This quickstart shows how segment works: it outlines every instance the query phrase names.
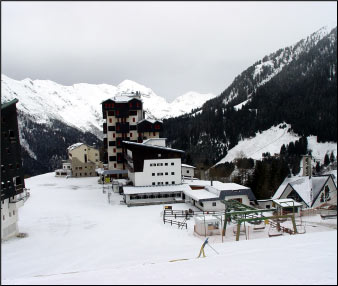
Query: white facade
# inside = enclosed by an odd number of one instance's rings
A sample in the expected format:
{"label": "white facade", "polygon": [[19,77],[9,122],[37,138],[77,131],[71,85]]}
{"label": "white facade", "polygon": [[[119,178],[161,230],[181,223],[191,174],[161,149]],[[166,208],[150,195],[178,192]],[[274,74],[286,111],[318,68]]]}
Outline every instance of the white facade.
{"label": "white facade", "polygon": [[190,179],[194,178],[194,171],[195,167],[189,165],[183,164],[182,165],[182,176],[186,178],[192,178]]}
{"label": "white facade", "polygon": [[128,206],[137,205],[156,204],[163,203],[167,203],[184,202],[183,197],[183,192],[188,189],[190,189],[189,185],[183,184],[178,185],[172,185],[164,186],[166,185],[137,187],[131,186],[123,186],[124,197],[124,201]]}
{"label": "white facade", "polygon": [[301,202],[304,208],[314,208],[319,207],[322,205],[337,205],[337,188],[331,176],[317,176],[309,177],[304,176],[300,177],[296,177],[286,178],[274,195],[271,199],[280,199],[293,198],[295,192],[298,196],[297,200]]}
{"label": "white facade", "polygon": [[18,228],[18,211],[19,207],[23,206],[24,203],[23,200],[13,200],[12,197],[1,202],[1,238],[5,240],[17,235],[19,233]]}
{"label": "white facade", "polygon": [[329,179],[326,183],[317,197],[313,203],[313,208],[318,207],[321,205],[326,203],[330,205],[337,205],[337,187],[336,187],[334,182],[333,179]]}
{"label": "white facade", "polygon": [[156,159],[144,160],[143,172],[138,172],[132,173],[128,170],[128,178],[132,181],[134,186],[144,186],[167,185],[173,185],[182,183],[181,176],[182,178],[181,169],[181,158],[176,158],[174,159]]}
{"label": "white facade", "polygon": [[203,216],[196,216],[195,219],[194,231],[199,235],[204,236],[221,235],[222,231],[222,224],[221,220],[214,216],[210,215],[207,215]]}

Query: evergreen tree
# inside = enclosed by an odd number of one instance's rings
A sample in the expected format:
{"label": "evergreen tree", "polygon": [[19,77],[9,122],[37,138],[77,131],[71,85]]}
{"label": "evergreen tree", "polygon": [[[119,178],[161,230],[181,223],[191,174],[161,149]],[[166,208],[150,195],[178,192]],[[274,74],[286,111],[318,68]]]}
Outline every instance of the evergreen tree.
{"label": "evergreen tree", "polygon": [[330,162],[333,163],[335,161],[335,157],[333,151],[332,151],[330,155]]}
{"label": "evergreen tree", "polygon": [[324,165],[327,166],[331,163],[330,162],[329,155],[327,154],[325,154],[324,161]]}

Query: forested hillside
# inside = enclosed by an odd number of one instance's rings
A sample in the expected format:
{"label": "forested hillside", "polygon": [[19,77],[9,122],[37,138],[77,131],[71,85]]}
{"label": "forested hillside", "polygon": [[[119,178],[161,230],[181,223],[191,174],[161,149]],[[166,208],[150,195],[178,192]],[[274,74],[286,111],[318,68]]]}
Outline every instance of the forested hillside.
{"label": "forested hillside", "polygon": [[[227,154],[228,150],[235,146],[241,139],[247,138],[282,122],[290,124],[294,132],[301,136],[318,135],[318,141],[337,141],[337,28],[325,35],[318,32],[299,42],[294,46],[282,49],[263,58],[238,76],[234,81],[220,96],[205,103],[202,108],[183,116],[164,120],[164,135],[173,148],[185,150],[187,162],[195,164],[202,163],[207,166],[214,164]],[[243,103],[241,107],[237,105]]]}

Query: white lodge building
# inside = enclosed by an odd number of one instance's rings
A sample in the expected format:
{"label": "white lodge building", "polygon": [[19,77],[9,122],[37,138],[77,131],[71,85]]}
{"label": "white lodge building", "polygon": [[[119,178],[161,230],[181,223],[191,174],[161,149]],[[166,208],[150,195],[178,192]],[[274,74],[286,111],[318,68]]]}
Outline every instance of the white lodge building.
{"label": "white lodge building", "polygon": [[127,186],[123,187],[124,195],[124,202],[129,206],[133,205],[152,204],[165,203],[184,202],[184,191],[191,188],[186,184],[182,184],[182,180],[181,159],[184,152],[180,150],[172,149],[165,146],[165,139],[162,138],[158,139],[151,139],[141,143],[130,142],[124,141],[123,144],[126,150],[125,157],[128,170],[128,176],[134,186]]}
{"label": "white lodge building", "polygon": [[164,146],[154,145],[145,143],[123,142],[124,145],[127,151],[125,158],[127,162],[128,172],[128,176],[135,187],[144,186],[171,185],[182,184],[181,163],[181,159],[184,151],[168,148]]}

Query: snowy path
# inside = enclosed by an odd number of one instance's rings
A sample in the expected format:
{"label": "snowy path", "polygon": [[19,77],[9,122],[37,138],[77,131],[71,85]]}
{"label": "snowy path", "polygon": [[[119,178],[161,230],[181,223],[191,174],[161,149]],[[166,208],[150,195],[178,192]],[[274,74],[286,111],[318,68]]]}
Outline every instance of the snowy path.
{"label": "snowy path", "polygon": [[[113,194],[113,203],[109,205],[100,185],[96,183],[97,178],[66,179],[56,178],[51,173],[26,180],[27,187],[31,188],[31,196],[19,213],[19,231],[29,233],[27,238],[15,238],[2,243],[2,284],[164,284],[337,284],[337,231],[324,226],[312,228],[315,232],[301,235],[277,237],[269,239],[262,233],[262,239],[245,240],[241,235],[241,242],[235,242],[231,231],[222,245],[219,237],[211,237],[211,244],[221,255],[217,255],[210,248],[206,248],[207,258],[195,259],[204,238],[193,235],[193,220],[188,221],[188,230],[181,230],[162,223],[160,214],[163,209],[162,205],[130,208],[119,204],[121,196]],[[186,204],[175,204],[174,209],[188,209]],[[191,259],[173,262],[169,262],[178,259]]]}

